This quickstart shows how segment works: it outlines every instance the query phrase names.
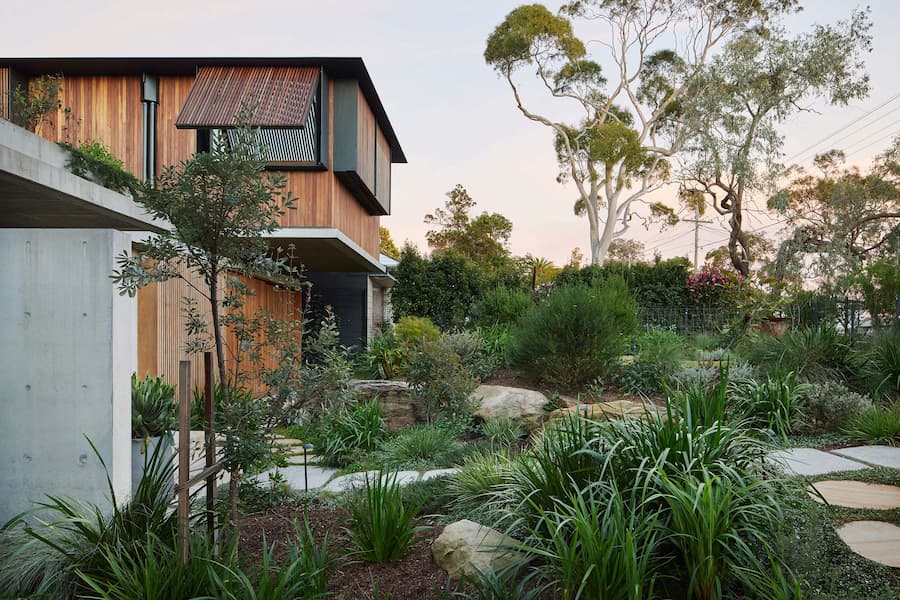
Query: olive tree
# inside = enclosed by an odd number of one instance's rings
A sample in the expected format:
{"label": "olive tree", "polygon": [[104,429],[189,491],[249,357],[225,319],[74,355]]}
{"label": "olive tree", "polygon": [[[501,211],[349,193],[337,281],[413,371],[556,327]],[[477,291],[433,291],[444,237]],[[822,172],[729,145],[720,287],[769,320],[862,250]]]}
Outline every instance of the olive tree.
{"label": "olive tree", "polygon": [[[647,196],[668,181],[670,158],[679,150],[686,133],[683,104],[701,92],[697,84],[715,48],[749,26],[763,23],[772,16],[792,8],[796,0],[586,0],[565,3],[558,15],[539,4],[521,6],[510,12],[488,37],[483,58],[508,83],[519,111],[528,119],[552,129],[560,167],[560,182],[571,181],[578,191],[575,212],[586,215],[590,226],[591,263],[597,265],[605,260],[611,242],[625,233],[636,213],[636,203],[647,202]],[[602,59],[589,54],[587,44],[575,34],[574,21],[605,25],[609,35],[592,45],[604,50]],[[544,95],[554,99],[559,111],[552,114],[534,108],[548,103],[526,99],[526,87],[516,78],[523,70],[530,70]],[[660,204],[651,205],[651,213],[671,219],[672,211]],[[573,109],[582,115],[576,123],[567,122],[564,117]],[[604,59],[611,67],[607,74],[601,65]]]}

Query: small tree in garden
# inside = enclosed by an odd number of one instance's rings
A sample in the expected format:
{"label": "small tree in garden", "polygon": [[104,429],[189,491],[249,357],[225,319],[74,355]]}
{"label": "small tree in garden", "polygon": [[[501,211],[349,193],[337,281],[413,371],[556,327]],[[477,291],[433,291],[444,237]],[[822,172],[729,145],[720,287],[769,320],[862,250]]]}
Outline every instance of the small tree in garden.
{"label": "small tree in garden", "polygon": [[[191,338],[187,351],[201,351],[214,347],[223,402],[226,463],[231,475],[230,497],[234,522],[238,486],[242,470],[263,456],[265,424],[273,419],[267,410],[281,405],[297,377],[296,367],[299,363],[299,323],[282,322],[262,313],[250,316],[244,314],[242,300],[250,291],[242,282],[241,275],[263,274],[296,291],[300,283],[285,257],[270,258],[264,234],[276,230],[280,215],[291,205],[282,176],[263,175],[264,157],[253,130],[245,125],[250,119],[246,110],[236,119],[241,124],[234,132],[235,144],[222,146],[163,171],[153,187],[143,186],[136,199],[153,217],[169,221],[171,228],[148,239],[139,253],[120,256],[113,278],[122,293],[133,296],[145,285],[180,277],[207,303],[211,320],[208,324],[196,300],[186,299],[187,332]],[[248,395],[233,396],[249,366],[256,365],[264,382],[275,392],[265,407]],[[278,344],[280,356],[264,356],[264,348],[270,341]],[[235,337],[236,348],[227,349],[223,328],[227,327]],[[226,369],[226,355],[230,351],[234,369],[230,375]]]}

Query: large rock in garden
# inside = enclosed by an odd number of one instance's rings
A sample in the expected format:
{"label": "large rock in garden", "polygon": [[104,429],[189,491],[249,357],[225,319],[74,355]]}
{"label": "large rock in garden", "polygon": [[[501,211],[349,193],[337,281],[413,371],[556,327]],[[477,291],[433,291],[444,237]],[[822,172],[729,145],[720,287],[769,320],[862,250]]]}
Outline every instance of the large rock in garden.
{"label": "large rock in garden", "polygon": [[529,431],[536,429],[546,420],[547,414],[544,408],[548,401],[547,397],[542,393],[531,390],[504,386],[488,385],[481,385],[469,396],[473,406],[477,407],[474,415],[487,421],[507,418],[521,425]]}
{"label": "large rock in garden", "polygon": [[590,420],[601,421],[628,418],[640,418],[659,413],[658,409],[652,405],[623,400],[608,402],[601,402],[593,404],[583,404],[570,407],[557,409],[551,413],[551,419],[563,418],[574,414]]}
{"label": "large rock in garden", "polygon": [[468,520],[461,520],[447,526],[432,545],[432,552],[435,562],[452,577],[463,574],[476,576],[476,571],[486,572],[490,569],[497,571],[524,558],[523,554],[509,548],[518,544],[518,541],[497,531]]}
{"label": "large rock in garden", "polygon": [[350,385],[355,397],[360,400],[365,400],[377,396],[380,409],[387,429],[391,431],[396,431],[416,424],[416,420],[412,392],[406,382],[391,380],[353,380]]}

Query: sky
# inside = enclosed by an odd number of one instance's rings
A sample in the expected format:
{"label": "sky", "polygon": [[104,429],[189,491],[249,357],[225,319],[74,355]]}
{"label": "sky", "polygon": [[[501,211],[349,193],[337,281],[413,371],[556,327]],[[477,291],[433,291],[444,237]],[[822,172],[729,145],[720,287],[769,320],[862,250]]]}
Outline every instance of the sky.
{"label": "sky", "polygon": [[[571,211],[577,192],[556,182],[557,168],[550,130],[525,119],[515,108],[509,87],[483,62],[485,38],[519,2],[502,0],[457,0],[452,2],[427,0],[269,0],[261,3],[244,0],[156,0],[149,2],[94,0],[0,0],[0,57],[175,56],[359,56],[365,63],[410,163],[393,165],[392,215],[381,219],[399,245],[406,239],[425,249],[423,217],[445,202],[445,194],[457,184],[463,184],[477,203],[475,211],[499,212],[514,222],[510,250],[519,256],[528,253],[564,264],[576,246],[589,256],[588,222]],[[783,125],[785,157],[808,165],[815,153],[835,147],[847,149],[850,161],[864,165],[900,131],[900,83],[895,62],[900,55],[900,1],[871,0],[874,46],[866,61],[872,88],[870,97],[842,108],[811,104],[813,111],[796,115]],[[693,255],[693,225],[684,223],[664,231],[633,226],[628,235],[645,243],[649,256],[656,252],[665,257]],[[815,23],[830,23],[848,16],[856,4],[845,0],[804,0],[805,11],[786,20],[789,31],[800,33]],[[700,233],[701,255],[722,244],[727,235],[723,223],[703,224]],[[777,238],[781,226],[772,218],[754,210],[748,217],[750,227]],[[674,201],[674,190],[659,192],[657,199]],[[555,110],[557,104],[544,102],[541,107]],[[764,198],[754,198],[758,206],[764,206]],[[560,2],[546,2],[554,10]]]}

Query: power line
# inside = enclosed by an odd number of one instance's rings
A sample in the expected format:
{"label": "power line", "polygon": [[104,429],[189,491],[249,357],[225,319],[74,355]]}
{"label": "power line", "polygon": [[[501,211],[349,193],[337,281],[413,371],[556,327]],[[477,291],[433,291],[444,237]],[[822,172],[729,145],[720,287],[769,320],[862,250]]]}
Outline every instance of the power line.
{"label": "power line", "polygon": [[[899,132],[895,130],[873,141],[866,140],[862,140],[871,142],[862,147],[852,151],[849,150],[845,151],[845,155],[849,157],[862,151],[883,141],[896,136],[897,136]],[[900,120],[898,120],[892,125],[896,124],[900,124]]]}
{"label": "power line", "polygon": [[[836,135],[865,119],[885,106],[900,98],[900,91],[890,98],[867,112],[839,128],[823,138],[806,147],[787,159],[786,162],[793,162],[799,157],[805,154],[810,150],[831,139]],[[887,114],[890,114],[897,109],[894,109]]]}

